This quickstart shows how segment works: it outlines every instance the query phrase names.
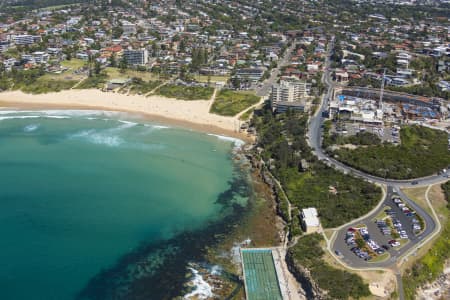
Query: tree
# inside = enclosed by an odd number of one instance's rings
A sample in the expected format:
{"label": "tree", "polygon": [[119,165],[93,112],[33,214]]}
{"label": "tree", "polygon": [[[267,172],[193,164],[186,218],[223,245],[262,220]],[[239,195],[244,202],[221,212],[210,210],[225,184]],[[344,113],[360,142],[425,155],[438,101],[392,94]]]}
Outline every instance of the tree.
{"label": "tree", "polygon": [[119,63],[120,72],[123,73],[124,73],[128,66],[128,63],[125,57],[126,56],[123,56]]}
{"label": "tree", "polygon": [[101,65],[99,61],[95,61],[94,69],[94,73],[97,75],[99,75],[101,71]]}
{"label": "tree", "polygon": [[179,46],[179,52],[184,53],[186,50],[186,42],[184,38],[182,39],[181,40]]}
{"label": "tree", "polygon": [[114,53],[110,56],[109,60],[111,68],[112,67],[117,67],[117,65],[116,54]]}

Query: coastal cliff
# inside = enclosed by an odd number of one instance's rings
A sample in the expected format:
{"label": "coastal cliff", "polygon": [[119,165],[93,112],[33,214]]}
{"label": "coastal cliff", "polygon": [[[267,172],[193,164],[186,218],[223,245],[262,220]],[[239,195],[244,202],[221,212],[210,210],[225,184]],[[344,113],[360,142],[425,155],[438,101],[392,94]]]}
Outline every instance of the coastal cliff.
{"label": "coastal cliff", "polygon": [[289,270],[300,284],[305,292],[306,299],[328,299],[326,291],[322,290],[312,277],[310,270],[302,266],[295,258],[292,252],[288,251],[286,255],[286,262]]}

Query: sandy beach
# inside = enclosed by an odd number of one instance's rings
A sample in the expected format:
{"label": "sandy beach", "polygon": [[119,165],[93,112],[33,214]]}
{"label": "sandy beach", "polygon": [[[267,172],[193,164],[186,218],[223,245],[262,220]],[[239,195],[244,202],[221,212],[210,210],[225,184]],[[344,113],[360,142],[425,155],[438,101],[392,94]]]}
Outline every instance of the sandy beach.
{"label": "sandy beach", "polygon": [[186,127],[200,131],[226,135],[240,138],[248,141],[249,139],[246,134],[239,133],[239,123],[238,118],[219,116],[208,112],[212,101],[208,100],[185,101],[167,98],[160,96],[154,96],[146,97],[138,95],[127,95],[110,92],[104,92],[94,89],[88,90],[69,90],[56,93],[40,94],[36,95],[24,93],[20,91],[10,91],[0,93],[0,107],[13,107],[19,109],[44,109],[48,108],[67,109],[88,109],[118,111],[140,114],[152,120],[182,127]]}

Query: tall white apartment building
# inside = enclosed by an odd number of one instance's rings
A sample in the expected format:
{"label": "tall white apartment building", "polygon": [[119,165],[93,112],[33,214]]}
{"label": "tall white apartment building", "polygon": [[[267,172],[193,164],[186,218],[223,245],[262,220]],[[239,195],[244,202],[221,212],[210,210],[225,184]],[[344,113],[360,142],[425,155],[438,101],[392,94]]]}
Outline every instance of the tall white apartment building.
{"label": "tall white apartment building", "polygon": [[133,50],[128,49],[124,50],[123,55],[129,65],[146,65],[148,62],[148,51],[147,49],[143,49]]}

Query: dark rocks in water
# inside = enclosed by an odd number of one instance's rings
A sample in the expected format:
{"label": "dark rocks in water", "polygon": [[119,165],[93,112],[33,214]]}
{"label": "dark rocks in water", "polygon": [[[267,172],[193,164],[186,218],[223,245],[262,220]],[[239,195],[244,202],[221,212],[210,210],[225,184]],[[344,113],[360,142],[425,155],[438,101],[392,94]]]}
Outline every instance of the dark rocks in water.
{"label": "dark rocks in water", "polygon": [[243,174],[236,177],[230,184],[230,188],[219,196],[216,202],[222,205],[223,216],[220,220],[211,222],[199,230],[180,233],[170,240],[149,244],[143,244],[134,250],[124,255],[111,267],[100,272],[94,277],[89,282],[77,295],[76,300],[125,300],[172,299],[186,293],[186,272],[190,261],[202,261],[206,254],[208,247],[214,246],[221,242],[225,236],[231,232],[236,224],[249,212],[249,205],[243,206],[235,201],[235,197],[250,197],[252,191]]}

